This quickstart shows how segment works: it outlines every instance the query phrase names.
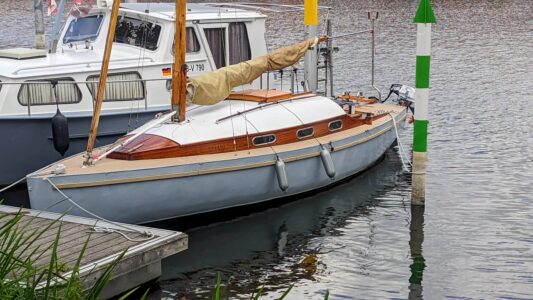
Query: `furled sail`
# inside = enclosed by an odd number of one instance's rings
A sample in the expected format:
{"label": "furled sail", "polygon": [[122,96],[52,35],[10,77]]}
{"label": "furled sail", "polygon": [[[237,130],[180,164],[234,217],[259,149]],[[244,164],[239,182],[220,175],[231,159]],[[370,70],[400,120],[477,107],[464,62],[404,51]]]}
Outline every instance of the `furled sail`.
{"label": "furled sail", "polygon": [[189,78],[187,85],[187,102],[202,105],[210,105],[215,104],[227,98],[231,92],[235,87],[250,83],[261,76],[264,72],[279,70],[290,66],[298,62],[305,54],[308,49],[319,41],[319,38],[313,38],[306,41],[296,44],[278,49],[269,54],[250,60],[226,67],[221,68],[215,71]]}

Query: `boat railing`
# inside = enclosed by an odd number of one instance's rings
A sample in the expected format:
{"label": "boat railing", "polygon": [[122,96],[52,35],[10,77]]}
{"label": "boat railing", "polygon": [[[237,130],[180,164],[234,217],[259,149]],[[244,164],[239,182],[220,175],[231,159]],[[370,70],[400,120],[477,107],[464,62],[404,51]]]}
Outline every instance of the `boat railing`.
{"label": "boat railing", "polygon": [[[11,73],[13,74],[11,75],[18,75],[20,72],[32,70],[45,69],[61,67],[66,67],[80,65],[85,65],[89,67],[93,64],[100,64],[103,62],[100,60],[93,60],[95,61],[90,61],[78,62],[68,63],[49,65],[42,65],[30,67],[25,67],[17,69]],[[117,62],[140,61],[147,61],[152,62],[156,61],[152,58],[148,57],[143,57],[145,58],[130,58],[114,59],[110,62],[112,63]]]}
{"label": "boat railing", "polygon": [[[304,5],[294,5],[286,4],[268,3],[240,2],[238,3],[220,2],[218,3],[206,3],[206,5],[218,7],[227,7],[240,8],[261,10],[267,12],[279,13],[296,12],[304,12]],[[319,9],[326,9],[330,11],[331,7],[325,6],[318,6]]]}

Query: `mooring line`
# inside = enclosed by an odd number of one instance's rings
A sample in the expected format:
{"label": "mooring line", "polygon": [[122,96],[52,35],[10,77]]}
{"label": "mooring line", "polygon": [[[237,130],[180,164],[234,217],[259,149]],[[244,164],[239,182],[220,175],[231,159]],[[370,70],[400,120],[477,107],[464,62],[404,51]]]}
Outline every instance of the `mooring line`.
{"label": "mooring line", "polygon": [[26,181],[26,177],[24,177],[20,179],[9,185],[8,186],[1,189],[0,188],[0,193],[1,193],[20,183],[24,181],[25,179]]}
{"label": "mooring line", "polygon": [[396,135],[397,141],[399,148],[400,149],[399,154],[402,164],[404,171],[408,173],[412,173],[411,172],[404,162],[404,157],[403,157],[405,154],[405,158],[409,164],[410,165],[412,166],[412,164],[405,153],[401,140],[399,136],[397,127],[395,119],[393,115],[389,111],[389,114],[392,120],[394,127]]}
{"label": "mooring line", "polygon": [[156,236],[150,231],[143,231],[130,227],[121,224],[113,221],[108,220],[95,214],[84,208],[80,205],[73,201],[72,198],[63,193],[48,177],[43,178],[48,181],[52,187],[58,191],[65,199],[61,201],[66,200],[86,213],[94,217],[98,220],[104,221],[127,230],[136,232],[144,235],[149,237],[142,239],[135,239],[131,238],[125,234],[117,230],[106,227],[96,226],[96,222],[92,228],[92,232],[99,233],[111,233],[115,232],[121,235],[128,240],[134,242],[142,242],[150,240]]}

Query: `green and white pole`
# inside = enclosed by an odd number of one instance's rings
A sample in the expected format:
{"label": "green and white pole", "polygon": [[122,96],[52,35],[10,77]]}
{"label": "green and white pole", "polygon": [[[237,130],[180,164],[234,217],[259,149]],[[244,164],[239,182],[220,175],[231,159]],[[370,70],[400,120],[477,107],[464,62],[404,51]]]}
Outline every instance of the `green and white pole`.
{"label": "green and white pole", "polygon": [[412,182],[412,192],[411,203],[415,205],[425,205],[425,169],[427,157],[427,140],[428,118],[428,109],[430,66],[431,34],[431,24],[436,22],[434,14],[429,0],[421,0],[415,16],[414,21],[417,25],[416,72],[415,89],[416,87],[415,98],[414,131],[413,138],[413,159]]}

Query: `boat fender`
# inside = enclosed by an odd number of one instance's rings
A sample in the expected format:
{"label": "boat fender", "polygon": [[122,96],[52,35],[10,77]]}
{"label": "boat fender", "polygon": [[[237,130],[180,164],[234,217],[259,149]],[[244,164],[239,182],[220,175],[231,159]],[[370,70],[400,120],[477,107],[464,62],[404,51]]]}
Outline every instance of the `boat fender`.
{"label": "boat fender", "polygon": [[330,152],[326,148],[322,148],[321,152],[320,150],[320,155],[327,175],[332,179],[335,177],[336,173],[333,161]]}
{"label": "boat fender", "polygon": [[276,170],[278,182],[279,186],[282,191],[286,191],[289,187],[288,179],[286,171],[285,164],[279,157],[276,162]]}
{"label": "boat fender", "polygon": [[59,152],[63,157],[65,153],[69,148],[69,138],[68,119],[61,113],[58,108],[56,113],[52,119],[52,131],[53,143],[55,150]]}

